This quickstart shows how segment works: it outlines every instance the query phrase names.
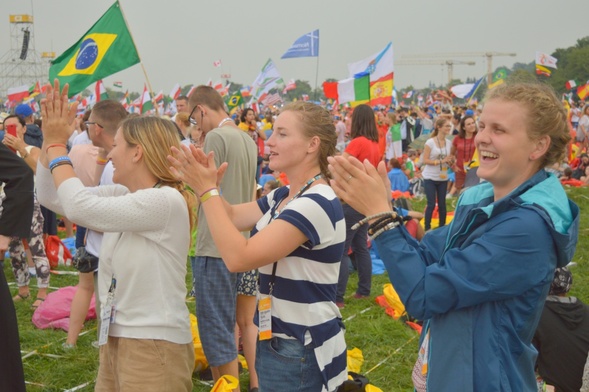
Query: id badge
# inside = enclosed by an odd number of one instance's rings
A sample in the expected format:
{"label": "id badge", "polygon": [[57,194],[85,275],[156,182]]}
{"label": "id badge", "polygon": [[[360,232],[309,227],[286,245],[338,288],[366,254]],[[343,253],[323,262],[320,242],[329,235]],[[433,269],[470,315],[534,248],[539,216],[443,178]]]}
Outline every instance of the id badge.
{"label": "id badge", "polygon": [[103,345],[107,343],[110,324],[113,320],[117,310],[114,310],[114,298],[109,293],[106,304],[101,310],[101,320],[99,338],[99,345]]}
{"label": "id badge", "polygon": [[272,338],[271,301],[271,296],[261,296],[258,302],[258,309],[259,331],[259,340],[267,340]]}
{"label": "id badge", "polygon": [[448,179],[448,175],[447,168],[442,168],[440,171],[439,177],[441,180],[445,180]]}
{"label": "id badge", "polygon": [[114,323],[116,315],[115,293],[116,289],[116,279],[113,277],[111,281],[111,286],[110,286],[105,305],[101,308],[101,319],[99,335],[99,346],[106,344],[108,340],[110,324]]}

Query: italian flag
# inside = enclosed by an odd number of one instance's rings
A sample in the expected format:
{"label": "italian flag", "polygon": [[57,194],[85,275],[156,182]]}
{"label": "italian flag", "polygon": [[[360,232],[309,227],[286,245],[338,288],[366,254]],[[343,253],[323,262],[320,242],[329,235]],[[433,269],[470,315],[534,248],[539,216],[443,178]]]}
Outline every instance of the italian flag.
{"label": "italian flag", "polygon": [[350,78],[336,82],[325,82],[323,85],[325,96],[332,99],[337,100],[341,104],[349,103],[353,107],[370,101],[370,79],[368,74],[361,75],[363,76]]}
{"label": "italian flag", "polygon": [[153,104],[151,98],[151,96],[146,86],[144,86],[144,90],[142,95],[141,97],[140,106],[140,110],[141,114],[145,113],[153,109]]}
{"label": "italian flag", "polygon": [[105,88],[102,80],[98,80],[95,85],[95,98],[96,102],[98,102],[102,100],[106,100],[109,98]]}

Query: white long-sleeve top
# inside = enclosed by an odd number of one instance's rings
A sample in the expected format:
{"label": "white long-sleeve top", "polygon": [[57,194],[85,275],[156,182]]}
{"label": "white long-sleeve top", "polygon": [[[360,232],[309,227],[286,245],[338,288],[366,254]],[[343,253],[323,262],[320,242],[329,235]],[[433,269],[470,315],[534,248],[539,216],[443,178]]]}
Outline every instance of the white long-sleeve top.
{"label": "white long-sleeve top", "polygon": [[109,330],[109,335],[116,337],[165,340],[183,345],[192,341],[188,309],[185,304],[186,290],[186,263],[190,242],[188,211],[184,198],[177,190],[167,187],[145,189],[131,193],[125,186],[115,185],[86,188],[77,177],[65,180],[56,191],[50,171],[39,163],[37,170],[37,183],[40,203],[45,206],[68,217],[73,222],[93,230],[105,232],[99,256],[98,289],[101,305],[105,304],[112,278],[116,278],[116,317]]}

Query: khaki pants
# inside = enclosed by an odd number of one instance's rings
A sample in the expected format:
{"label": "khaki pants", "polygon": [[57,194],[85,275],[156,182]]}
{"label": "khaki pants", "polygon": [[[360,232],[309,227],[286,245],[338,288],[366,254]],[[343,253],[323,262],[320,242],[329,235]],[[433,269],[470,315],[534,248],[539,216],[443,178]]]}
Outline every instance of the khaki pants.
{"label": "khaki pants", "polygon": [[109,337],[107,344],[100,347],[100,362],[95,391],[100,392],[123,392],[136,391],[173,392],[192,391],[192,373],[194,366],[194,349],[192,343],[184,344],[177,344],[162,340],[140,339]]}

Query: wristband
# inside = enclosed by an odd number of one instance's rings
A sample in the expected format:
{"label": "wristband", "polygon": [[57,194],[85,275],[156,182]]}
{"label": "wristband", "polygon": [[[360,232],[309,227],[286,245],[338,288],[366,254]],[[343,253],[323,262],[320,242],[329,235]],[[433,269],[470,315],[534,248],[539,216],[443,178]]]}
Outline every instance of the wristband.
{"label": "wristband", "polygon": [[106,165],[108,163],[108,159],[102,158],[97,158],[96,163],[98,165]]}
{"label": "wristband", "polygon": [[198,198],[202,198],[204,195],[212,190],[218,189],[215,187],[211,188],[210,188],[206,190],[198,196],[200,197]]}
{"label": "wristband", "polygon": [[218,196],[220,195],[218,190],[215,188],[204,193],[199,199],[200,199],[200,203],[202,204],[214,196]]}
{"label": "wristband", "polygon": [[50,172],[53,173],[53,170],[60,166],[68,165],[72,167],[73,167],[71,161],[65,161],[65,160],[57,163],[50,167]]}
{"label": "wristband", "polygon": [[46,147],[45,151],[46,155],[47,153],[50,148],[57,147],[64,147],[62,148],[67,149],[67,146],[65,144],[59,143],[55,143],[57,144],[50,144],[50,145]]}
{"label": "wristband", "polygon": [[50,171],[51,171],[61,162],[66,162],[66,164],[68,164],[72,165],[70,158],[67,156],[60,156],[50,161],[49,166]]}

